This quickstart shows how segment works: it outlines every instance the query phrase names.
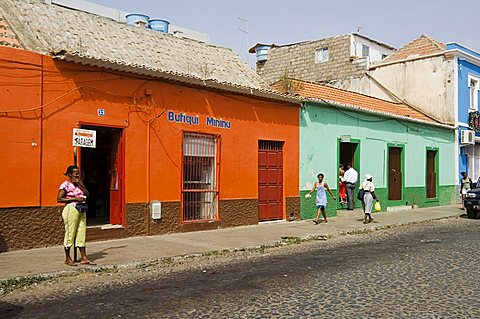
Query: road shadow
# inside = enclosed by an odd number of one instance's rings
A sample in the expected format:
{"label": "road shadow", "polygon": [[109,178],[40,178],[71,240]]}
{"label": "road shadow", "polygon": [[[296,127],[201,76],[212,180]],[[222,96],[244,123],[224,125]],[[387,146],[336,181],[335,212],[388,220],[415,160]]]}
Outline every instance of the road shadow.
{"label": "road shadow", "polygon": [[18,305],[16,305],[9,303],[0,301],[0,318],[7,319],[15,318],[23,311],[23,307]]}
{"label": "road shadow", "polygon": [[110,247],[93,253],[88,255],[89,259],[92,260],[99,260],[107,258],[108,254],[108,252],[106,251],[117,249],[122,249],[126,247],[127,247],[127,245],[123,245],[123,246]]}

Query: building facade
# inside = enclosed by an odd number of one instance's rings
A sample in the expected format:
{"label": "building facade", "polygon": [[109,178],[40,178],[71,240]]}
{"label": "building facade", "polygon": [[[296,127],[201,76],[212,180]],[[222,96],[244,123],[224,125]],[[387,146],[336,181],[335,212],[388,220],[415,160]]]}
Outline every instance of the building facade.
{"label": "building facade", "polygon": [[[314,201],[303,197],[312,187],[318,173],[324,173],[326,182],[331,186],[338,200],[338,168],[340,164],[351,163],[359,173],[357,189],[366,174],[372,175],[376,191],[384,210],[390,210],[453,204],[456,198],[455,151],[455,127],[444,125],[403,104],[390,102],[347,91],[307,82],[291,80],[298,94],[308,99],[300,113],[300,178],[301,218],[306,219],[315,217],[315,208]],[[344,207],[330,198],[326,212],[331,216]],[[357,200],[356,206],[361,207]]]}
{"label": "building facade", "polygon": [[457,43],[446,43],[446,54],[452,56],[455,63],[453,72],[455,77],[455,95],[453,103],[456,115],[456,122],[458,127],[457,150],[459,155],[458,164],[458,173],[465,171],[472,180],[477,181],[480,176],[480,135],[479,110],[478,106],[479,96],[480,70],[480,53],[471,50]]}
{"label": "building facade", "polygon": [[[2,142],[0,176],[4,182],[0,184],[0,251],[47,246],[61,243],[63,236],[62,207],[56,203],[57,192],[67,166],[76,163],[80,166],[85,185],[90,190],[87,241],[209,229],[255,224],[261,221],[299,217],[298,175],[299,143],[299,99],[277,93],[265,88],[262,80],[230,50],[115,22],[108,19],[34,0],[2,2],[0,14],[13,31],[22,48],[0,47],[0,107]],[[62,21],[70,21],[75,28],[65,28]],[[161,46],[151,51],[153,42]],[[48,24],[49,31],[42,30]]]}
{"label": "building facade", "polygon": [[359,34],[353,33],[317,40],[308,41],[286,45],[264,44],[258,44],[250,49],[249,53],[257,53],[257,62],[256,69],[258,74],[271,85],[284,77],[289,77],[312,82],[325,82],[365,74],[370,64],[380,61],[393,52],[394,48],[386,44],[368,38]]}
{"label": "building facade", "polygon": [[455,168],[456,176],[460,177],[460,172],[465,171],[473,180],[477,180],[480,175],[480,148],[477,144],[480,136],[478,132],[478,99],[480,68],[480,54],[457,43],[450,43],[444,44],[427,36],[423,35],[406,45],[379,63],[370,66],[368,73],[359,77],[330,82],[330,85],[392,101],[405,103],[415,108],[426,115],[443,123],[457,127],[455,143],[456,164]]}

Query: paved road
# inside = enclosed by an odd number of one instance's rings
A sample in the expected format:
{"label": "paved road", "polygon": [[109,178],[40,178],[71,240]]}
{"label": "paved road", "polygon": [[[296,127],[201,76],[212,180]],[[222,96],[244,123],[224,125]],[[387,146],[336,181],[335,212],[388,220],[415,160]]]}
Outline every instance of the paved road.
{"label": "paved road", "polygon": [[0,318],[63,318],[67,312],[74,318],[473,318],[480,317],[480,221],[459,218],[433,222],[329,240],[285,247],[255,254],[246,253],[241,256],[221,256],[185,261],[177,265],[182,271],[161,267],[149,267],[128,272],[89,274],[44,285],[31,290],[5,296],[0,304]]}

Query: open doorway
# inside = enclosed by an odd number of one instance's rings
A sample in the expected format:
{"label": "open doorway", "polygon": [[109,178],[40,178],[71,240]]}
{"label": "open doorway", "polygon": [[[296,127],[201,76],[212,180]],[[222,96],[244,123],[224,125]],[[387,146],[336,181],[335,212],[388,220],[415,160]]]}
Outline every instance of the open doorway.
{"label": "open doorway", "polygon": [[[341,163],[346,171],[347,167],[347,164],[351,164],[354,169],[359,173],[359,179],[356,186],[357,190],[358,190],[360,182],[360,149],[359,142],[350,140],[350,142],[343,142],[339,141],[339,166]],[[348,207],[345,205],[341,205],[339,200],[337,200],[337,209],[340,209]],[[356,202],[356,197],[354,193],[355,208],[360,206]],[[337,186],[337,190],[339,190],[340,186]],[[337,198],[339,199],[338,193]]]}
{"label": "open doorway", "polygon": [[116,225],[124,225],[123,175],[124,169],[123,134],[123,130],[118,128],[91,126],[83,125],[81,129],[96,130],[96,148],[82,148],[80,156],[80,165],[84,179],[84,183],[90,194],[87,201],[88,207],[87,219],[89,226],[109,224]]}

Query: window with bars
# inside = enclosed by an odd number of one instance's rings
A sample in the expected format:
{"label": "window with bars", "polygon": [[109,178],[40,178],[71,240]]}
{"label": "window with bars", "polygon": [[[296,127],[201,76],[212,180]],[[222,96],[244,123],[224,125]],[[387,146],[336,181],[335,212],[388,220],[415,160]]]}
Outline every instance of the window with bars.
{"label": "window with bars", "polygon": [[218,137],[214,135],[195,133],[184,133],[183,138],[183,156],[182,207],[183,221],[201,221],[214,220],[218,219]]}
{"label": "window with bars", "polygon": [[468,160],[467,165],[468,163],[467,172],[468,176],[474,181],[477,181],[480,176],[480,170],[478,169],[480,166],[480,146],[474,145],[470,145],[472,146],[465,147],[465,149],[467,156]]}

